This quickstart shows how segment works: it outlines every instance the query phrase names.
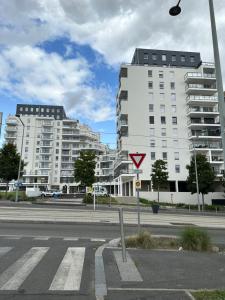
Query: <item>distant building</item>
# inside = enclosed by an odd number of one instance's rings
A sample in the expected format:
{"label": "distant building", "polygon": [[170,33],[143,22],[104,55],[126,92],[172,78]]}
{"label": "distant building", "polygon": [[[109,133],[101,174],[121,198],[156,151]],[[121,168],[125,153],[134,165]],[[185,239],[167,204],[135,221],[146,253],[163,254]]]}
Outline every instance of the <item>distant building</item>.
{"label": "distant building", "polygon": [[[150,177],[152,165],[158,158],[167,161],[169,176],[169,184],[167,190],[167,202],[170,202],[170,194],[187,191],[186,181],[188,173],[186,167],[189,163],[195,147],[197,153],[205,154],[218,178],[222,176],[224,168],[220,121],[219,117],[215,67],[213,63],[202,63],[200,53],[144,49],[136,49],[131,64],[121,64],[119,79],[119,88],[117,96],[117,157],[114,170],[115,178],[118,185],[117,194],[121,196],[131,196],[136,194],[134,186],[135,175],[133,170],[133,166],[128,154],[133,152],[146,153],[146,157],[141,167],[143,173],[139,175],[142,182],[142,193],[152,192]],[[185,201],[185,193],[180,197],[180,201]]]}
{"label": "distant building", "polygon": [[26,186],[38,185],[43,189],[62,189],[66,192],[75,192],[78,188],[78,184],[74,182],[74,162],[79,156],[81,150],[93,150],[98,155],[103,155],[106,151],[107,147],[100,142],[100,135],[92,130],[86,125],[80,124],[78,120],[72,120],[67,118],[63,107],[59,106],[29,105],[18,105],[16,111],[18,116],[9,116],[6,121],[6,125],[5,142],[12,142],[17,145],[18,151],[20,152],[22,140],[22,125],[19,119],[19,115],[24,125],[24,131],[22,157],[26,165],[24,169],[23,181]]}

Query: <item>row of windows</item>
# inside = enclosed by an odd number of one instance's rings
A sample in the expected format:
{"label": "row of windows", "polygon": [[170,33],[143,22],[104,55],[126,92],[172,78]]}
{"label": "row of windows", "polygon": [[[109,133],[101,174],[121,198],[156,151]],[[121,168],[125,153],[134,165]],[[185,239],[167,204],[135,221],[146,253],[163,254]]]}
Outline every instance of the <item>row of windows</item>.
{"label": "row of windows", "polygon": [[[149,116],[149,123],[151,124],[155,124],[155,117],[153,116]],[[160,120],[161,118],[161,124],[166,124],[166,118],[165,116],[161,116]],[[172,117],[172,125],[177,125],[177,117]]]}
{"label": "row of windows", "polygon": [[[167,59],[167,55],[165,54],[160,55],[158,54],[153,53],[152,55],[151,53],[151,58],[153,61],[157,61],[156,60],[161,58],[161,61],[165,61],[166,63]],[[179,59],[178,58],[176,55],[172,55],[171,57],[171,61],[174,62],[179,62],[177,61],[184,62],[188,61],[188,59],[185,55],[181,55]],[[195,62],[195,58],[194,56],[190,56],[189,58],[189,62],[193,63]],[[147,60],[149,59],[149,55],[148,53],[144,53],[144,59]]]}
{"label": "row of windows", "polygon": [[[151,139],[150,142],[150,146],[151,148],[155,148],[156,146],[156,141],[153,139]],[[178,148],[179,144],[178,140],[173,140],[173,146],[174,148]],[[167,142],[166,140],[162,140],[161,142],[161,146],[164,148],[168,147],[167,146]]]}
{"label": "row of windows", "polygon": [[[170,71],[169,73],[170,75],[170,79],[173,80],[174,80],[175,76],[175,72],[174,71]],[[164,71],[158,71],[158,77],[160,78],[164,78]],[[148,70],[148,77],[151,77],[149,78],[153,77],[153,70]],[[155,70],[154,72],[156,72]]]}
{"label": "row of windows", "polygon": [[[149,98],[150,102],[154,102],[154,99],[158,99],[157,96],[153,95],[155,94],[151,92],[149,94]],[[170,97],[171,102],[175,103],[176,101],[176,93],[172,93],[171,92]],[[165,101],[165,93],[160,93],[159,96],[159,100],[163,102]]]}
{"label": "row of windows", "polygon": [[[159,82],[159,89],[162,90],[165,88],[165,83],[163,82]],[[170,82],[170,88],[171,90],[175,90],[175,82]],[[149,89],[153,89],[153,81],[149,81],[148,83],[148,87]]]}
{"label": "row of windows", "polygon": [[[161,104],[160,107],[160,111],[161,113],[165,113],[166,109],[166,106],[163,104]],[[176,105],[171,105],[171,109],[173,113],[176,113],[177,112],[177,108]],[[154,104],[149,104],[149,112],[154,112]]]}
{"label": "row of windows", "polygon": [[59,109],[53,108],[49,109],[51,108],[45,108],[41,107],[43,108],[38,107],[34,108],[35,107],[23,107],[23,106],[19,108],[20,112],[25,112],[23,111],[28,112],[28,111],[33,112],[44,112],[51,113],[49,112],[55,113],[55,112],[59,113],[62,111]]}
{"label": "row of windows", "polygon": [[[177,137],[178,135],[178,128],[172,128],[172,133],[173,137]],[[161,136],[167,136],[166,129],[167,128],[161,128]],[[150,128],[150,135],[151,137],[155,136],[155,128]]]}
{"label": "row of windows", "polygon": [[[151,160],[156,160],[156,152],[151,152]],[[174,152],[174,160],[179,160],[179,152]],[[162,152],[162,158],[163,160],[167,160],[167,152]]]}

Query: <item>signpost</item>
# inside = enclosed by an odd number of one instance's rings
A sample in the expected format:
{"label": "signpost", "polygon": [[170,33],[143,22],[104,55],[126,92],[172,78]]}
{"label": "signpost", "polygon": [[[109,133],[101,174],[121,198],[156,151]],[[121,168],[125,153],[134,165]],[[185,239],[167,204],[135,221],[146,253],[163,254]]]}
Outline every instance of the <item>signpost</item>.
{"label": "signpost", "polygon": [[138,217],[138,233],[140,233],[140,206],[139,195],[139,191],[141,188],[141,181],[139,179],[139,174],[142,173],[142,170],[139,170],[139,168],[141,165],[146,155],[145,153],[131,153],[129,155],[133,162],[136,167],[135,173],[137,174],[137,179],[135,183],[137,199]]}

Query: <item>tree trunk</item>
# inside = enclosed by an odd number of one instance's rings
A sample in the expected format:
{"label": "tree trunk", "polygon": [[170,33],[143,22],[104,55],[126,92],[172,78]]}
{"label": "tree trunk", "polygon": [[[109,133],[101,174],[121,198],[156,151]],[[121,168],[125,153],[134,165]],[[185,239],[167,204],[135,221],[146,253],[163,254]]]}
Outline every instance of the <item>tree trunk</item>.
{"label": "tree trunk", "polygon": [[159,202],[159,186],[158,188],[158,204]]}
{"label": "tree trunk", "polygon": [[204,194],[202,192],[202,211],[204,211]]}

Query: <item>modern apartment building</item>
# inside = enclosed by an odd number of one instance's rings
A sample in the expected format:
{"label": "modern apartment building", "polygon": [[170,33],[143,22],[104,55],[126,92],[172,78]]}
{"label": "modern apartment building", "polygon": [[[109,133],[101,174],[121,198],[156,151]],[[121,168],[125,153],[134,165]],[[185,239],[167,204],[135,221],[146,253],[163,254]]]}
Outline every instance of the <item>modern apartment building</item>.
{"label": "modern apartment building", "polygon": [[[100,135],[94,132],[86,125],[80,124],[78,120],[72,120],[66,117],[63,107],[38,105],[17,105],[17,116],[8,116],[5,137],[5,142],[12,142],[16,144],[20,153],[22,148],[22,158],[26,164],[24,169],[23,180],[26,186],[38,185],[43,189],[49,188],[63,189],[64,192],[76,192],[78,184],[74,182],[74,162],[79,156],[80,150],[93,150],[98,155],[105,153],[107,147],[100,142]],[[23,133],[23,125],[24,123],[24,136]],[[36,114],[39,111],[39,115]]]}
{"label": "modern apartment building", "polygon": [[224,168],[222,150],[221,128],[219,118],[215,70],[214,63],[202,63],[200,53],[142,49],[136,49],[131,64],[121,64],[119,79],[119,88],[117,98],[117,146],[118,152],[114,171],[118,187],[117,194],[131,196],[135,194],[134,183],[135,175],[133,171],[133,165],[129,158],[128,153],[146,153],[146,157],[140,168],[144,171],[139,175],[142,182],[142,192],[152,191],[150,177],[152,165],[158,158],[167,161],[169,176],[168,193],[187,192],[186,181],[188,173],[186,167],[195,150],[206,155],[218,178]]}

